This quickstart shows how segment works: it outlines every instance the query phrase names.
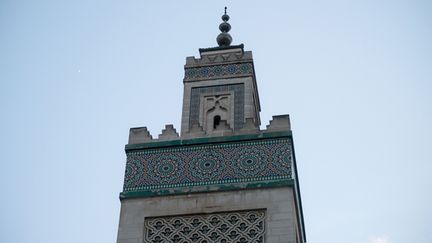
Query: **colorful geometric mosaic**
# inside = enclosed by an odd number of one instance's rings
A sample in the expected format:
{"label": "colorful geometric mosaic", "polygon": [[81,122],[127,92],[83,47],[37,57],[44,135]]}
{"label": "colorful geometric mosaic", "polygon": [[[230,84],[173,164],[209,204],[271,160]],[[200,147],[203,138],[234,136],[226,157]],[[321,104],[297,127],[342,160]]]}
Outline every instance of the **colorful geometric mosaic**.
{"label": "colorful geometric mosaic", "polygon": [[224,85],[210,86],[198,87],[192,88],[191,92],[190,107],[190,111],[189,128],[191,128],[193,124],[198,124],[199,120],[201,95],[206,94],[210,94],[220,92],[234,92],[234,128],[239,129],[243,126],[244,120],[244,84],[232,84],[230,85]]}
{"label": "colorful geometric mosaic", "polygon": [[145,242],[156,242],[154,243],[169,242],[181,243],[192,242],[206,243],[217,242],[225,243],[232,242],[265,242],[265,210],[254,210],[250,211],[219,213],[197,215],[177,216],[150,218],[146,218],[144,223],[145,233]]}
{"label": "colorful geometric mosaic", "polygon": [[238,142],[229,142],[217,144],[209,144],[158,148],[127,152],[127,159],[124,186],[124,192],[157,189],[176,188],[209,185],[219,185],[227,183],[248,182],[287,179],[292,179],[292,163],[293,159],[291,141],[287,138],[266,139]]}
{"label": "colorful geometric mosaic", "polygon": [[232,64],[220,65],[210,66],[191,68],[185,68],[185,80],[197,80],[202,79],[219,77],[236,75],[243,74],[241,75],[248,74],[252,74],[253,70],[252,63],[242,63],[238,64]]}

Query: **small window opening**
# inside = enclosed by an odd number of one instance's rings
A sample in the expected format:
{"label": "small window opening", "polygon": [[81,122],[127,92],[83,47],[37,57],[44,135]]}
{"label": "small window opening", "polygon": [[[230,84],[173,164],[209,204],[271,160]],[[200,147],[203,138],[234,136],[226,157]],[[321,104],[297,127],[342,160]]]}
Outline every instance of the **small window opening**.
{"label": "small window opening", "polygon": [[213,125],[213,129],[217,129],[215,128],[220,124],[221,118],[219,115],[215,115],[217,116],[214,116]]}

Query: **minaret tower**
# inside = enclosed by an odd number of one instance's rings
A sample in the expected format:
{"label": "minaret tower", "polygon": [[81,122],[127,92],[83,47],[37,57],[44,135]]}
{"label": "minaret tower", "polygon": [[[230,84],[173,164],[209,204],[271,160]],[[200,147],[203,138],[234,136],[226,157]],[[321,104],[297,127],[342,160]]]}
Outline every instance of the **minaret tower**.
{"label": "minaret tower", "polygon": [[269,242],[306,243],[300,194],[289,115],[274,116],[265,130],[260,130],[260,105],[253,61],[252,52],[244,50],[244,45],[231,45],[233,39],[229,33],[231,27],[226,9],[219,27],[221,32],[216,39],[219,46],[199,49],[200,57],[187,57],[185,67],[183,104],[180,136],[172,125],[166,125],[157,139],[152,137],[146,127],[130,128],[129,142],[125,147],[127,158],[123,192],[120,193],[121,209],[117,243],[168,242],[197,242],[201,243],[220,242]]}

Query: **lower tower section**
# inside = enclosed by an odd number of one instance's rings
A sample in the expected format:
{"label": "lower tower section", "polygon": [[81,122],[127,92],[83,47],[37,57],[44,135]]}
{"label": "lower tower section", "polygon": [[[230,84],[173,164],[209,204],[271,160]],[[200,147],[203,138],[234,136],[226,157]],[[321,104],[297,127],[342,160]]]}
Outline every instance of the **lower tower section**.
{"label": "lower tower section", "polygon": [[[234,132],[229,136],[223,136],[184,138],[173,135],[169,138],[149,139],[144,143],[126,145],[127,162],[123,193],[120,194],[121,204],[121,214],[117,243],[158,242],[285,242],[293,243],[304,242],[304,234],[300,195],[298,186],[292,137],[288,116],[276,116],[265,131]],[[144,133],[136,132],[144,128],[132,128],[129,141],[141,140]]]}

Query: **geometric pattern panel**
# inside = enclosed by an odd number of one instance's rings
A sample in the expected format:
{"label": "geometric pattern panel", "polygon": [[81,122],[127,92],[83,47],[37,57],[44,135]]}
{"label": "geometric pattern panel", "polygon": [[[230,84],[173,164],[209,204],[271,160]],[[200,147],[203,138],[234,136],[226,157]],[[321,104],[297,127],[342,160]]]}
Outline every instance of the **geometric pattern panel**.
{"label": "geometric pattern panel", "polygon": [[166,242],[180,243],[193,242],[201,243],[222,242],[226,243],[231,242],[265,242],[265,210],[254,210],[252,211],[228,212],[197,215],[175,216],[164,217],[146,218],[144,223],[145,233],[145,237],[144,242],[153,242],[157,243]]}
{"label": "geometric pattern panel", "polygon": [[185,80],[197,80],[201,79],[221,77],[226,76],[239,75],[252,74],[253,70],[252,63],[240,63],[238,64],[229,64],[221,65],[209,66],[190,68],[185,68]]}
{"label": "geometric pattern panel", "polygon": [[124,186],[124,192],[145,190],[178,188],[211,185],[222,185],[228,183],[263,181],[269,180],[292,179],[292,164],[293,158],[291,140],[287,138],[275,138],[236,142],[214,143],[196,145],[156,148],[150,148],[137,151],[127,151],[127,159]]}
{"label": "geometric pattern panel", "polygon": [[222,85],[214,86],[198,87],[192,88],[191,92],[190,107],[190,111],[189,128],[191,128],[193,124],[198,124],[199,122],[200,107],[201,95],[204,94],[213,94],[219,92],[234,92],[234,128],[239,129],[243,126],[244,120],[244,84],[233,84],[229,85]]}

